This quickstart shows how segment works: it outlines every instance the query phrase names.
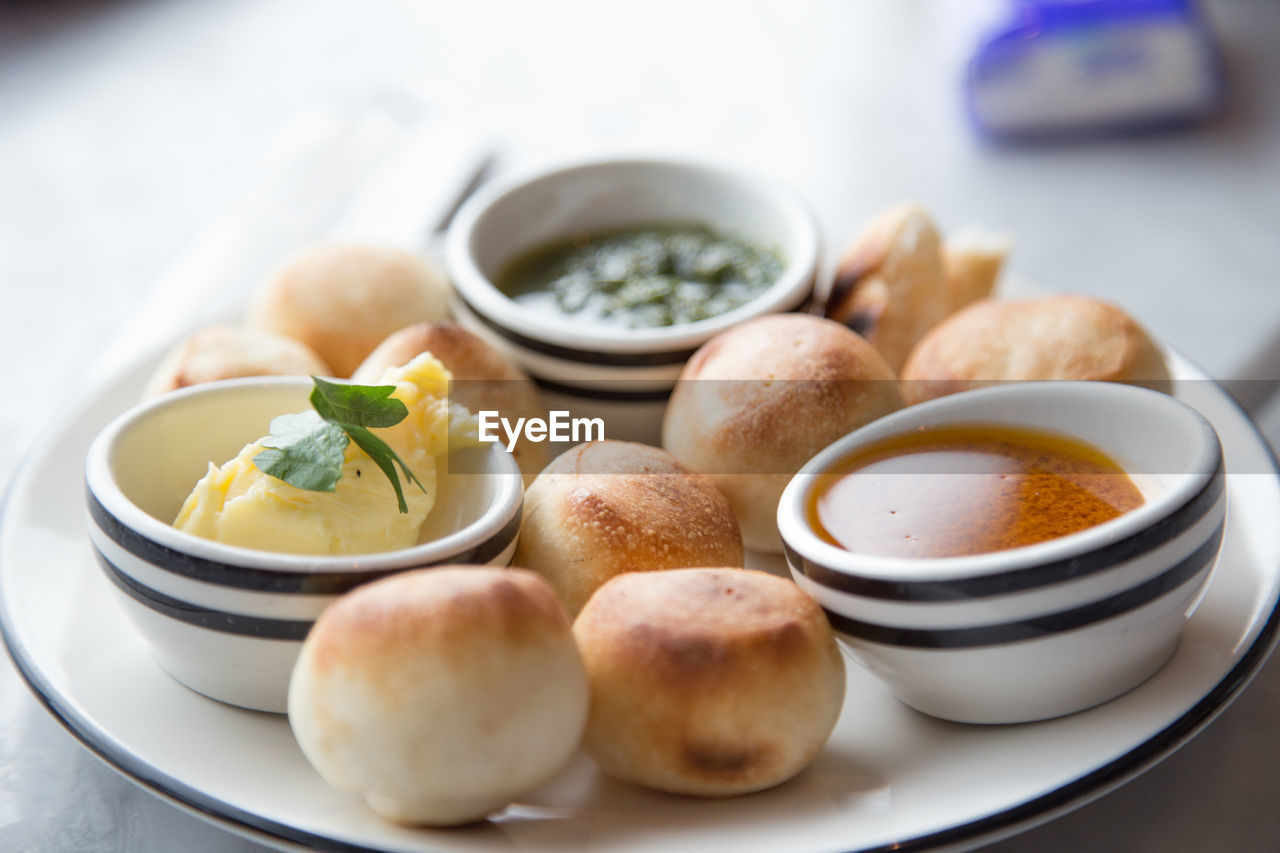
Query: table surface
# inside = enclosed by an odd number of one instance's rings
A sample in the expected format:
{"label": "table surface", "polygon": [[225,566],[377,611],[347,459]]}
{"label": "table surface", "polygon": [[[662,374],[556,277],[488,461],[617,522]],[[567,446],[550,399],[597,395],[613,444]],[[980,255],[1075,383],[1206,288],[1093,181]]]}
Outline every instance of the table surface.
{"label": "table surface", "polygon": [[[1226,50],[1231,102],[1215,122],[1177,134],[1015,149],[984,144],[965,126],[958,85],[972,2],[778,2],[750,4],[678,2],[436,5],[386,0],[353,4],[312,0],[154,2],[7,4],[0,8],[0,286],[7,302],[0,351],[5,393],[24,404],[0,407],[0,482],[7,481],[38,431],[104,351],[124,352],[119,331],[155,305],[154,289],[228,211],[243,211],[269,147],[320,105],[348,110],[379,103],[475,130],[498,151],[497,168],[621,152],[687,155],[757,172],[793,185],[813,206],[833,255],[864,218],[900,197],[922,200],[948,229],[973,222],[1008,229],[1017,238],[1013,268],[1055,288],[1102,295],[1126,306],[1154,332],[1246,397],[1273,445],[1280,437],[1280,404],[1263,400],[1280,371],[1280,242],[1280,88],[1280,6],[1257,0],[1209,3]],[[1216,722],[1184,748],[1137,780],[1065,817],[988,848],[996,851],[1106,849],[1145,851],[1280,849],[1280,761],[1280,664],[1272,663]],[[0,850],[260,850],[153,797],[100,765],[41,710],[6,662],[0,670]],[[261,271],[242,268],[218,292],[240,298]],[[314,198],[296,204],[298,223],[320,208]]]}

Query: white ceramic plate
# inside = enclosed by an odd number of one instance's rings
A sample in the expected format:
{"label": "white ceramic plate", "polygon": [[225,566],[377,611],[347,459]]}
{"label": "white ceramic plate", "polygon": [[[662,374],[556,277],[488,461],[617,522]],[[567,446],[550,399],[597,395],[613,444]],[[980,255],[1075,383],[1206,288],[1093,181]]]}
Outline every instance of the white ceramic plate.
{"label": "white ceramic plate", "polygon": [[581,756],[553,783],[486,823],[455,831],[410,830],[382,823],[354,796],[329,789],[297,750],[285,718],[227,707],[188,691],[162,673],[120,610],[92,558],[82,518],[82,459],[99,427],[135,400],[151,361],[139,364],[52,426],[12,485],[0,529],[0,626],[17,666],[49,710],[92,751],[136,782],[217,823],[269,843],[337,850],[454,851],[670,850],[757,851],[911,850],[964,847],[1018,831],[1099,796],[1167,755],[1213,718],[1261,665],[1275,638],[1280,550],[1280,480],[1267,445],[1229,398],[1187,363],[1175,358],[1181,394],[1213,421],[1224,443],[1228,475],[1228,530],[1219,565],[1170,665],[1141,687],[1103,706],[1058,720],[1015,726],[981,727],[941,722],[907,709],[870,675],[851,663],[844,711],[830,744],[812,767],[787,784],[760,794],[716,802],[657,794],[605,779]]}

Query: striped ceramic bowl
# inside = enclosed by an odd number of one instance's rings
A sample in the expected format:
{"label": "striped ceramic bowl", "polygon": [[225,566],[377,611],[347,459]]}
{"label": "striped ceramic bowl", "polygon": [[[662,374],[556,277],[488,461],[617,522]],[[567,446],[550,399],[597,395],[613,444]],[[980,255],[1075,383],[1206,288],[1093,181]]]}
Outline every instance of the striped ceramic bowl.
{"label": "striped ceramic bowl", "polygon": [[[932,715],[964,722],[994,723],[1028,721],[1074,712],[1111,699],[1147,679],[1167,661],[1215,563],[1224,529],[1226,507],[1221,449],[1214,429],[1197,411],[1170,396],[1134,386],[1088,382],[1044,382],[1009,385],[953,395],[903,410],[849,434],[814,457],[789,484],[778,507],[779,525],[794,578],[823,606],[857,658],[889,684],[900,700]],[[989,424],[1037,429],[1070,436],[1097,447],[1119,463],[1145,494],[1145,504],[1106,523],[1047,542],[993,553],[949,558],[909,559],[855,553],[824,541],[812,529],[807,510],[819,475],[864,444],[909,431],[959,424]]]}
{"label": "striped ceramic bowl", "polygon": [[[456,290],[454,311],[460,322],[510,354],[542,386],[552,408],[562,407],[576,415],[604,418],[608,437],[658,443],[664,404],[690,354],[716,334],[753,316],[797,309],[812,294],[819,257],[819,238],[813,215],[795,195],[766,182],[713,166],[672,160],[638,159],[597,161],[498,181],[474,195],[460,210],[448,232],[447,261]],[[781,275],[771,287],[737,310],[693,323],[662,328],[626,329],[549,316],[525,309],[499,290],[493,281],[513,259],[534,248],[582,234],[632,227],[697,223],[777,249],[784,260]]]}
{"label": "striped ceramic bowl", "polygon": [[250,709],[284,712],[288,680],[302,641],[319,613],[339,595],[359,585],[399,571],[442,564],[507,564],[513,555],[521,520],[522,480],[513,459],[498,445],[454,451],[440,472],[437,498],[417,546],[364,556],[306,557],[229,546],[186,534],[170,525],[186,496],[212,460],[230,459],[246,444],[266,434],[272,416],[307,409],[311,380],[300,377],[262,377],[205,384],[174,392],[126,412],[106,427],[93,442],[86,460],[86,497],[90,537],[99,563],[160,665],[178,681],[204,695]]}

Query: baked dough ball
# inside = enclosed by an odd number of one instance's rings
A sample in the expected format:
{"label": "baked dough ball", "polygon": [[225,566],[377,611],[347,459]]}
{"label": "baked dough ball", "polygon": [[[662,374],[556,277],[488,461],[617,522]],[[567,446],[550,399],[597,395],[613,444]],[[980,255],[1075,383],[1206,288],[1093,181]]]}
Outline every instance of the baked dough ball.
{"label": "baked dough ball", "polygon": [[953,313],[970,304],[991,295],[1004,263],[1012,247],[1012,239],[1008,234],[975,226],[966,226],[946,236],[943,245],[943,264],[949,314]]}
{"label": "baked dough ball", "polygon": [[218,380],[263,375],[331,375],[331,368],[313,351],[301,342],[263,330],[229,325],[216,325],[193,332],[167,353],[148,380],[143,393],[145,400],[188,386]]}
{"label": "baked dough ball", "polygon": [[479,567],[442,567],[403,573],[356,589],[325,610],[307,637],[293,673],[288,700],[289,721],[304,755],[327,782],[340,789],[358,791],[379,816],[404,824],[452,825],[478,820],[553,776],[578,747],[588,711],[588,686],[568,618],[550,586],[531,572]]}
{"label": "baked dough ball", "polygon": [[1040,380],[1103,380],[1138,384],[1168,392],[1171,388],[1170,374],[1160,350],[1147,334],[1124,310],[1101,300],[1075,295],[1061,295],[1014,301],[983,300],[970,305],[931,331],[914,350],[902,372],[904,397],[910,404],[999,381]]}
{"label": "baked dough ball", "polygon": [[725,498],[708,479],[681,466],[663,450],[636,443],[609,440],[575,446],[552,461],[527,489],[521,531],[513,563],[539,572],[555,588],[571,614],[576,614],[599,586],[617,574],[696,566],[742,566],[743,550],[739,527]]}
{"label": "baked dough ball", "polygon": [[411,253],[391,248],[349,244],[321,244],[302,250],[285,261],[259,288],[250,307],[249,324],[302,341],[316,351],[340,377],[348,377],[380,342],[394,331],[417,322],[445,319],[449,286],[443,274],[433,264]]}
{"label": "baked dough ball", "polygon": [[[450,390],[451,401],[460,403],[473,413],[485,410],[496,411],[513,421],[517,418],[545,418],[547,413],[538,389],[531,379],[502,353],[477,336],[451,321],[414,324],[391,334],[360,365],[351,376],[351,380],[364,384],[377,383],[387,368],[403,365],[423,352],[430,352],[454,375]],[[548,444],[528,441],[518,441],[512,453],[528,483],[546,464],[549,457]]]}
{"label": "baked dough ball", "polygon": [[917,203],[901,203],[877,215],[856,235],[841,260],[826,305],[825,315],[842,323],[867,339],[881,354],[896,373],[919,338],[949,312],[949,299],[944,276],[940,235],[929,214]]}
{"label": "baked dough ball", "polygon": [[790,581],[760,572],[730,569],[690,569],[650,574],[626,574],[609,581],[590,600],[572,626],[590,681],[591,709],[583,746],[604,772],[617,778],[673,793],[706,796],[727,796],[761,790],[785,782],[809,764],[826,744],[843,706],[845,666],[821,607]]}
{"label": "baked dough ball", "polygon": [[788,481],[813,455],[843,435],[903,405],[896,376],[876,350],[864,339],[837,323],[810,315],[791,314],[768,316],[745,322],[715,337],[698,350],[686,364],[666,409],[662,444],[682,464],[708,475],[726,496],[739,521],[747,548],[777,553],[782,547],[776,524],[777,504]]}

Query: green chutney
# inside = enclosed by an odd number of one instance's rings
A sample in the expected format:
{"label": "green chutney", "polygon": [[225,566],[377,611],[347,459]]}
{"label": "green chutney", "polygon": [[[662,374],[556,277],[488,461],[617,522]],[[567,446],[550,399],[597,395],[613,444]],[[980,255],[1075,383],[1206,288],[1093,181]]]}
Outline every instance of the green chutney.
{"label": "green chutney", "polygon": [[545,313],[621,328],[654,328],[691,323],[727,313],[754,299],[778,280],[783,262],[776,252],[736,237],[718,234],[701,225],[662,225],[576,235],[570,239],[539,247],[516,258],[498,276],[497,287],[522,306]]}

